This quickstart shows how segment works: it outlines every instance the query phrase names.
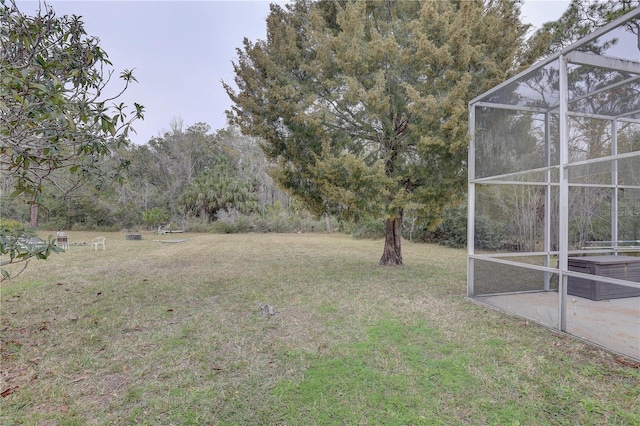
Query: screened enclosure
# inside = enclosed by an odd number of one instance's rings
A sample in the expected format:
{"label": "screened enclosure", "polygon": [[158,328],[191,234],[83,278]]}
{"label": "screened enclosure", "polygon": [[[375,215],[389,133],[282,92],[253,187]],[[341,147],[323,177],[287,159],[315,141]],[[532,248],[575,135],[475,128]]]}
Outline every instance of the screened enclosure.
{"label": "screened enclosure", "polygon": [[572,335],[622,355],[640,360],[640,7],[471,101],[469,106],[471,139],[469,151],[468,234],[468,296],[478,302]]}

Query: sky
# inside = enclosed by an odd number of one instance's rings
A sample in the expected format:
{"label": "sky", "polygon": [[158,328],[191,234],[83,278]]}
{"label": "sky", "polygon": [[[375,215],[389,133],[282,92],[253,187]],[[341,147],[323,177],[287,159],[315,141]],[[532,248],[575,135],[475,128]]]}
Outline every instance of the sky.
{"label": "sky", "polygon": [[[133,69],[138,83],[133,83],[118,101],[131,105],[136,102],[145,106],[145,120],[133,123],[137,134],[131,134],[131,140],[137,144],[143,144],[169,130],[174,119],[182,120],[185,128],[199,122],[209,123],[213,131],[226,127],[225,110],[231,109],[231,102],[220,81],[232,84],[234,76],[232,63],[237,57],[236,48],[240,48],[245,37],[252,41],[266,38],[266,22],[270,0],[148,1],[143,0],[95,1],[48,0],[47,4],[53,7],[57,15],[80,15],[84,23],[87,34],[98,37],[114,68],[114,76],[107,86],[118,91],[123,81],[116,77],[123,71]],[[558,19],[569,4],[569,0],[525,0],[522,10],[523,21],[538,27],[545,22]],[[38,1],[20,0],[16,3],[22,12],[33,15],[38,8]]]}

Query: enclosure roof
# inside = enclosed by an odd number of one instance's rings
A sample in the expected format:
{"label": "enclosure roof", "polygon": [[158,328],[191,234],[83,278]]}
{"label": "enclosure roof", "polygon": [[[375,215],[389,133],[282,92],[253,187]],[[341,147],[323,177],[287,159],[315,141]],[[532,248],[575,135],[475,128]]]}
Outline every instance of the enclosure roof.
{"label": "enclosure roof", "polygon": [[574,113],[633,121],[640,120],[640,8],[637,8],[576,42],[559,52],[539,62],[528,69],[472,100],[470,104],[477,104],[500,108],[546,112],[553,112],[559,108],[559,58],[564,57],[568,61],[569,101],[569,110]]}

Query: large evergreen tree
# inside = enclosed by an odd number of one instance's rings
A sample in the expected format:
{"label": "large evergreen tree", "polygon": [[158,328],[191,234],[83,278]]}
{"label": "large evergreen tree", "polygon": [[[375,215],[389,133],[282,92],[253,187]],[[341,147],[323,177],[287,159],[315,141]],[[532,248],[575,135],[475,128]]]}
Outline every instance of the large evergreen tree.
{"label": "large evergreen tree", "polygon": [[353,218],[372,217],[386,218],[385,245],[380,265],[402,265],[401,233],[404,208],[409,205],[434,224],[444,207],[465,190],[467,145],[467,101],[502,81],[520,67],[521,47],[527,28],[520,23],[518,3],[510,0],[476,1],[413,1],[297,0],[283,7],[272,5],[267,21],[267,39],[253,42],[246,39],[234,65],[237,90],[225,83],[225,89],[234,103],[229,119],[246,133],[264,138],[264,152],[277,163],[273,175],[280,185],[319,215],[327,212]]}

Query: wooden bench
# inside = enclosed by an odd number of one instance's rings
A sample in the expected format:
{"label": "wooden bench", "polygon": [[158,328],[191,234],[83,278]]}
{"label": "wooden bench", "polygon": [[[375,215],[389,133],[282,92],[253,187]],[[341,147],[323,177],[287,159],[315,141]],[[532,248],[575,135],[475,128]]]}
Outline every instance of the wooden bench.
{"label": "wooden bench", "polygon": [[182,230],[178,230],[164,229],[160,227],[159,227],[157,231],[157,234],[161,235],[168,234],[179,233],[183,233],[186,231]]}

